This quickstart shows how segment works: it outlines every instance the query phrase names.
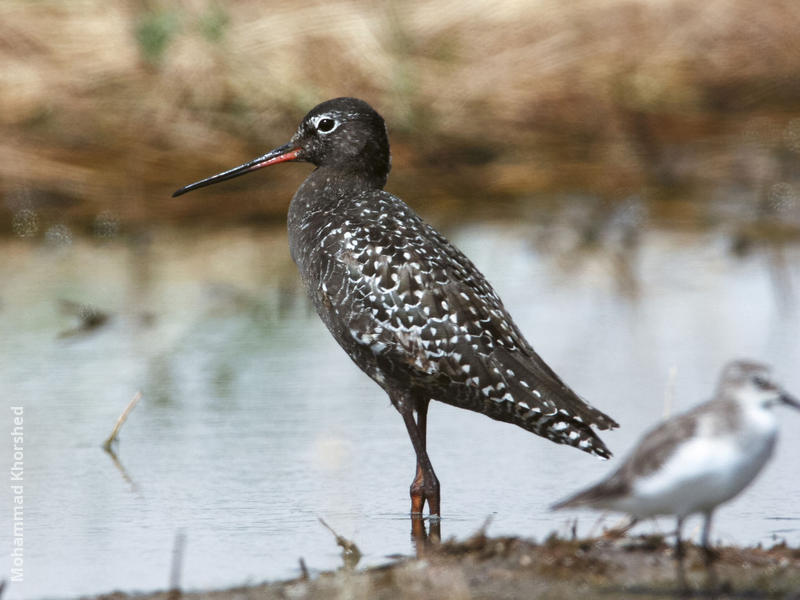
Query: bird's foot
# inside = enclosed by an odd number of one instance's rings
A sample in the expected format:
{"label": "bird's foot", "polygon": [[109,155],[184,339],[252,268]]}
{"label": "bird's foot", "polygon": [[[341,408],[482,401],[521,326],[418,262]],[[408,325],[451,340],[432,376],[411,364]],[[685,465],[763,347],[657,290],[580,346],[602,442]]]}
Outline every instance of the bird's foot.
{"label": "bird's foot", "polygon": [[678,540],[675,545],[674,550],[674,556],[676,560],[681,564],[686,555],[685,547],[681,540]]}
{"label": "bird's foot", "polygon": [[427,482],[417,477],[410,487],[411,507],[411,516],[421,518],[423,514],[424,507],[427,501],[431,520],[440,518],[440,496],[438,479],[434,478]]}
{"label": "bird's foot", "polygon": [[719,560],[721,555],[719,551],[707,546],[702,547],[704,562],[706,566],[710,566],[714,563]]}

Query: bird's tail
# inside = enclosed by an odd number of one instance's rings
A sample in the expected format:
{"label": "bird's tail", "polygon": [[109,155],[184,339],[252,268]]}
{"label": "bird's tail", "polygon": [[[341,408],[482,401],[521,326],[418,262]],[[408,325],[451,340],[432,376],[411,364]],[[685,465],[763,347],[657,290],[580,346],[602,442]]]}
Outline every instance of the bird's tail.
{"label": "bird's tail", "polygon": [[612,454],[593,429],[607,430],[619,426],[612,418],[584,401],[573,391],[534,353],[533,360],[526,360],[510,351],[502,359],[503,363],[510,366],[516,376],[506,379],[515,402],[514,411],[514,422],[526,429],[557,443],[569,445],[603,458],[610,458]]}
{"label": "bird's tail", "polygon": [[620,472],[616,471],[611,477],[602,481],[597,484],[553,504],[551,510],[557,510],[569,508],[590,507],[601,508],[607,503],[619,498],[627,493],[628,489]]}
{"label": "bird's tail", "polygon": [[551,505],[551,510],[558,510],[570,508],[577,508],[583,506],[591,505],[592,494],[588,494],[591,490],[585,490],[577,494],[561,500]]}
{"label": "bird's tail", "polygon": [[611,458],[612,454],[605,444],[591,427],[585,423],[565,414],[558,412],[552,415],[539,415],[536,419],[530,415],[530,411],[526,411],[521,417],[519,424],[529,430],[556,443],[573,446],[583,451],[605,459]]}

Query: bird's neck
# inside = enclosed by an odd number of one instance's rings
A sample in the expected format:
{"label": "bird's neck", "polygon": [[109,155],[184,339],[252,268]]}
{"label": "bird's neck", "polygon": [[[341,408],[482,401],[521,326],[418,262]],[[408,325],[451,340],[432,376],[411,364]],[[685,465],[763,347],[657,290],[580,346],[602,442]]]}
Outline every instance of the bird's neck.
{"label": "bird's neck", "polygon": [[718,410],[717,414],[727,427],[722,427],[745,432],[758,437],[774,435],[778,423],[776,415],[772,409],[764,405],[760,398],[750,397],[744,392],[729,392],[723,395],[721,399],[717,401],[723,410]]}
{"label": "bird's neck", "polygon": [[342,201],[356,198],[365,192],[382,189],[386,180],[386,175],[377,175],[362,171],[355,171],[336,167],[322,166],[314,170],[301,185],[293,198],[290,211],[301,213],[330,210]]}
{"label": "bird's neck", "polygon": [[[299,245],[312,243],[317,233],[344,215],[347,203],[355,202],[366,193],[382,189],[385,179],[385,175],[381,178],[377,178],[367,173],[356,173],[333,167],[321,166],[312,172],[301,185],[292,199],[288,213],[288,226],[290,241],[290,247],[295,248]],[[292,250],[296,263],[298,258]]]}
{"label": "bird's neck", "polygon": [[382,161],[368,160],[362,156],[363,160],[351,159],[339,164],[319,166],[308,178],[314,177],[318,180],[328,180],[333,181],[342,188],[373,189],[382,189],[386,183],[389,171],[389,164]]}

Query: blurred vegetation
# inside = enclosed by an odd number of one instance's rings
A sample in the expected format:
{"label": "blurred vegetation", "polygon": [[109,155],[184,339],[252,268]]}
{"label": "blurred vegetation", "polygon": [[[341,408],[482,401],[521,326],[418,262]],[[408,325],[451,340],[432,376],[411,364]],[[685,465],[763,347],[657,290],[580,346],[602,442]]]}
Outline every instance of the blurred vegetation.
{"label": "blurred vegetation", "polygon": [[35,236],[58,224],[86,232],[157,223],[226,223],[284,219],[287,203],[308,167],[286,166],[176,199],[168,197],[177,187],[241,163],[288,139],[304,113],[321,100],[342,95],[360,96],[374,105],[389,122],[395,167],[388,188],[428,214],[492,217],[502,210],[529,213],[576,195],[596,199],[599,214],[635,200],[660,224],[702,226],[735,210],[756,234],[768,222],[770,234],[796,238],[800,222],[800,43],[800,4],[795,0],[766,0],[757,5],[743,0],[611,0],[533,0],[444,2],[366,2],[331,0],[296,4],[247,0],[118,1],[5,0],[0,6],[0,195],[0,232]]}

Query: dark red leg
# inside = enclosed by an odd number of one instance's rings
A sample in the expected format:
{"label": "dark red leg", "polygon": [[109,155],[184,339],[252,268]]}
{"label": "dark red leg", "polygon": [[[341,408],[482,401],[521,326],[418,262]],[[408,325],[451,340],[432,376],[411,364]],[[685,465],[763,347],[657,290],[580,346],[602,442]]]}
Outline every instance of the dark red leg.
{"label": "dark red leg", "polygon": [[[418,458],[415,477],[410,488],[410,493],[412,504],[411,511],[412,515],[422,515],[426,498],[425,495],[424,474],[422,466]],[[416,421],[417,430],[421,439],[422,447],[426,452],[426,437],[427,411],[429,403],[428,399],[421,400],[417,399],[415,403],[415,410],[417,414]]]}
{"label": "dark red leg", "polygon": [[[410,488],[412,516],[421,516],[426,502],[428,503],[430,515],[440,517],[440,505],[439,482],[433,469],[426,451],[426,431],[427,411],[429,399],[413,399],[405,397],[393,402],[403,417],[410,438],[416,454],[417,462],[417,468],[415,477]],[[414,412],[418,414],[414,420]]]}

